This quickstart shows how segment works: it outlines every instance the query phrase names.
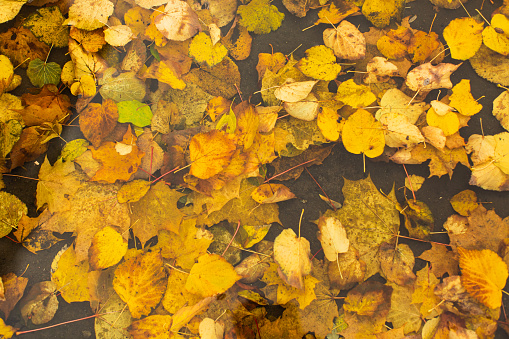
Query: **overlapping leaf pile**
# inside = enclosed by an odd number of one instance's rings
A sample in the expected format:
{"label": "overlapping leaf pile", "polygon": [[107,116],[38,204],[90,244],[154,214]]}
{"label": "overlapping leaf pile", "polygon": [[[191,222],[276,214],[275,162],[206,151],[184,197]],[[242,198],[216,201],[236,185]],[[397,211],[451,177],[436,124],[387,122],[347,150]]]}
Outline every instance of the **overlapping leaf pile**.
{"label": "overlapping leaf pile", "polygon": [[[61,92],[66,86],[75,97],[80,129],[84,138],[67,142],[55,164],[45,160],[40,167],[37,189],[38,218],[27,218],[27,207],[13,195],[0,191],[0,237],[12,233],[27,249],[35,253],[59,242],[53,233],[73,232],[75,243],[59,252],[52,265],[52,280],[34,285],[21,302],[22,317],[36,325],[49,321],[58,309],[57,290],[66,302],[86,301],[106,315],[96,319],[97,338],[197,337],[206,338],[298,338],[312,331],[317,338],[402,338],[406,335],[422,337],[492,337],[497,327],[503,289],[507,279],[509,221],[484,208],[470,190],[463,192],[451,201],[456,212],[445,224],[453,251],[436,244],[419,257],[432,265],[414,273],[415,256],[407,245],[397,243],[401,213],[411,237],[428,241],[435,225],[429,207],[415,199],[399,204],[393,191],[385,197],[369,179],[345,182],[343,207],[335,203],[317,222],[325,260],[311,258],[309,241],[287,227],[271,242],[263,240],[273,223],[280,223],[277,203],[295,197],[286,186],[265,180],[266,165],[273,163],[279,180],[298,177],[300,171],[284,172],[296,164],[319,164],[331,151],[330,143],[342,142],[347,151],[366,157],[388,159],[399,164],[419,164],[429,160],[430,176],[452,175],[458,162],[473,169],[470,184],[490,190],[509,191],[509,134],[473,135],[465,142],[459,131],[483,106],[470,94],[470,79],[453,84],[449,76],[463,64],[442,63],[445,48],[438,34],[412,29],[409,18],[402,19],[405,1],[282,0],[285,7],[298,18],[319,7],[317,25],[327,24],[322,44],[309,48],[301,60],[278,53],[259,53],[257,68],[262,105],[256,105],[238,95],[241,75],[235,62],[249,57],[253,34],[265,34],[278,29],[286,16],[268,0],[236,1],[138,0],[134,1],[76,0],[72,3],[37,1],[38,9],[0,36],[0,173],[6,173],[46,153],[48,141],[59,136],[72,114],[69,96]],[[479,75],[500,85],[509,85],[507,56],[509,52],[509,10],[506,3],[492,16],[490,26],[472,16],[453,20],[442,32],[453,59],[469,62]],[[0,279],[0,308],[6,318],[22,296],[28,280],[10,273]],[[493,115],[508,129],[509,92],[505,91],[493,102]],[[0,22],[13,20],[25,2],[0,0]],[[67,47],[71,60],[63,65],[47,61],[52,47]],[[345,18],[361,12],[374,26],[363,34]],[[23,71],[38,90],[18,97],[8,93],[20,85]],[[272,303],[285,306],[281,318],[268,320],[264,306]],[[422,101],[434,89],[451,89],[441,100]],[[425,179],[409,176],[406,186],[415,192]],[[0,334],[9,339],[16,330],[1,321]],[[349,290],[340,310],[334,300],[341,290]],[[368,279],[378,273],[386,280],[385,284]],[[264,288],[247,285],[259,281],[266,283]]]}

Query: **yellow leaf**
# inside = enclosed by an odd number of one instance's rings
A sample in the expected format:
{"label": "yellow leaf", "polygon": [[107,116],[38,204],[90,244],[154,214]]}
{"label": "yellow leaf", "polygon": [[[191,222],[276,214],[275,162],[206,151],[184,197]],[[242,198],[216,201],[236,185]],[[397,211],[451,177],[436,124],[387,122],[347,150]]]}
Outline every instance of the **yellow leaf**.
{"label": "yellow leaf", "polygon": [[190,174],[201,179],[207,179],[219,173],[228,166],[229,162],[236,150],[236,146],[232,140],[222,132],[217,130],[214,130],[206,133],[200,133],[194,136],[191,140],[189,147],[191,162]]}
{"label": "yellow leaf", "polygon": [[442,116],[438,115],[433,108],[430,108],[427,113],[426,118],[428,125],[432,126],[437,127],[443,130],[445,136],[450,136],[459,131],[460,125],[458,114],[454,112],[449,112]]}
{"label": "yellow leaf", "polygon": [[146,32],[145,31],[151,22],[150,16],[152,13],[158,15],[159,13],[159,9],[152,11],[138,6],[134,6],[136,7],[131,8],[124,14],[124,18],[125,24],[129,26],[133,34],[137,36],[142,35]]}
{"label": "yellow leaf", "polygon": [[337,2],[338,8],[335,3],[331,2],[330,6],[322,8],[318,13],[319,19],[313,25],[317,25],[321,23],[330,24],[336,24],[338,23],[347,17],[359,11],[359,8],[353,4],[349,2]]}
{"label": "yellow leaf", "polygon": [[274,242],[274,260],[279,266],[282,277],[289,285],[299,289],[304,289],[304,282],[303,277],[310,274],[312,263],[310,259],[310,244],[308,240],[302,237],[298,238],[294,231],[291,229],[285,229],[277,236]]}
{"label": "yellow leaf", "polygon": [[8,57],[4,55],[0,55],[0,96],[8,87],[12,80],[14,76],[14,69],[12,64]]}
{"label": "yellow leaf", "polygon": [[143,319],[132,322],[132,323],[129,329],[129,333],[133,339],[170,339],[170,331],[172,323],[172,316],[166,315],[152,315]]}
{"label": "yellow leaf", "polygon": [[[151,13],[148,20],[150,24],[145,30],[144,34],[149,38],[155,42],[156,46],[160,47],[165,46],[168,42],[168,40],[158,28],[155,23],[155,18],[159,17],[164,11],[164,6],[160,6]],[[143,14],[140,15],[144,18]]]}
{"label": "yellow leaf", "polygon": [[295,198],[295,195],[291,192],[289,188],[284,185],[280,184],[274,184],[266,183],[268,184],[263,184],[259,186],[251,192],[251,197],[257,202],[261,204],[266,203],[274,203],[283,201]]}
{"label": "yellow leaf", "polygon": [[414,284],[415,288],[412,294],[412,303],[416,304],[420,304],[420,313],[425,317],[431,317],[435,316],[440,308],[435,307],[440,303],[440,298],[434,294],[435,286],[441,282],[437,279],[433,273],[429,271],[428,264],[424,268],[416,273],[417,278]]}
{"label": "yellow leaf", "polygon": [[408,28],[403,26],[399,26],[396,30],[393,29],[389,31],[377,41],[377,47],[380,52],[386,57],[390,59],[398,59],[403,58],[407,56],[409,43],[412,37],[412,31]]}
{"label": "yellow leaf", "polygon": [[509,130],[509,91],[503,91],[493,102],[493,112],[492,110],[493,115],[508,132]]}
{"label": "yellow leaf", "polygon": [[236,119],[236,123],[235,134],[237,138],[237,145],[242,146],[244,151],[248,150],[253,144],[256,135],[258,130],[259,120],[259,115],[256,111],[254,106],[247,101],[244,101],[235,107],[234,111]]}
{"label": "yellow leaf", "polygon": [[468,250],[458,247],[459,258],[459,262],[462,274],[461,281],[464,288],[477,300],[486,306],[493,309],[500,307],[502,302],[502,291],[509,275],[506,263],[493,251],[486,249],[481,251],[473,250]]}
{"label": "yellow leaf", "polygon": [[451,21],[444,29],[443,36],[450,49],[451,55],[452,58],[460,60],[466,60],[474,56],[482,44],[482,32],[484,24],[475,20],[474,18],[468,17],[464,18],[458,18]]}
{"label": "yellow leaf", "polygon": [[242,276],[238,275],[231,264],[227,262],[224,258],[216,254],[204,254],[199,257],[196,264],[192,268],[188,277],[185,287],[189,292],[205,297],[213,296],[217,294],[222,293],[229,289],[235,282],[242,278]]}
{"label": "yellow leaf", "polygon": [[243,5],[239,6],[237,12],[240,16],[239,23],[250,31],[256,34],[266,34],[279,28],[285,16],[280,12],[276,6],[270,4],[270,0],[253,0],[247,5]]}
{"label": "yellow leaf", "polygon": [[192,9],[188,3],[184,1],[175,1],[175,0],[167,3],[163,11],[156,11],[152,14],[156,17],[153,20],[158,30],[161,32],[164,37],[170,40],[184,41],[194,36],[201,28],[198,16]]}
{"label": "yellow leaf", "polygon": [[71,25],[84,30],[92,30],[103,27],[107,22],[109,16],[113,14],[114,8],[114,4],[108,0],[78,0],[73,3],[69,9],[69,17],[63,24]]}
{"label": "yellow leaf", "polygon": [[377,27],[382,28],[389,25],[391,20],[395,20],[399,21],[403,10],[405,5],[405,0],[394,0],[386,1],[370,0],[366,0],[363,4],[362,9],[362,13],[373,25]]}
{"label": "yellow leaf", "polygon": [[505,56],[509,55],[509,19],[505,15],[501,14],[495,14],[491,20],[491,25],[486,27],[482,32],[483,40],[484,44],[489,48],[494,51]]}
{"label": "yellow leaf", "polygon": [[88,279],[89,263],[87,260],[77,263],[76,254],[73,246],[71,246],[62,254],[57,263],[57,268],[52,275],[51,280],[57,285],[57,289],[61,292],[62,297],[69,303],[73,302],[90,301],[90,296],[88,288]]}
{"label": "yellow leaf", "polygon": [[413,34],[411,39],[408,51],[412,56],[412,62],[417,63],[424,62],[430,60],[433,54],[439,48],[441,44],[439,38],[437,34],[433,32],[427,33],[422,31],[418,31]]}
{"label": "yellow leaf", "polygon": [[130,27],[126,25],[117,25],[111,26],[104,30],[104,35],[105,41],[109,44],[113,46],[124,46],[132,40],[134,36]]}
{"label": "yellow leaf", "polygon": [[347,151],[356,154],[364,153],[368,157],[373,158],[382,154],[385,146],[385,139],[382,124],[373,117],[372,114],[365,110],[359,109],[348,118],[345,123],[342,132],[342,141]]}
{"label": "yellow leaf", "polygon": [[127,260],[118,266],[115,272],[115,277],[113,281],[113,287],[122,300],[128,305],[131,315],[135,318],[139,318],[144,315],[148,315],[152,309],[159,303],[166,289],[167,280],[163,265],[162,257],[160,251],[155,251],[137,255]]}
{"label": "yellow leaf", "polygon": [[357,108],[367,106],[372,103],[376,100],[376,96],[370,90],[370,86],[360,85],[356,84],[353,79],[351,79],[341,83],[338,87],[337,93],[335,99],[342,102],[347,105]]}
{"label": "yellow leaf", "polygon": [[15,334],[18,329],[11,326],[5,324],[4,320],[1,317],[0,319],[0,337],[7,339],[10,339]]}
{"label": "yellow leaf", "polygon": [[85,75],[82,75],[79,81],[72,84],[70,89],[72,94],[76,96],[80,94],[84,96],[85,98],[94,96],[96,93],[96,85],[95,80],[92,76],[88,74],[83,74]]}
{"label": "yellow leaf", "polygon": [[128,246],[127,242],[115,228],[108,226],[106,226],[95,234],[89,249],[89,259],[90,265],[93,270],[99,270],[110,267],[120,262],[127,250]]}
{"label": "yellow leaf", "polygon": [[14,19],[19,12],[21,8],[27,1],[7,0],[2,0],[0,3],[0,23],[3,23],[8,21]]}
{"label": "yellow leaf", "polygon": [[449,106],[453,107],[459,111],[459,113],[465,116],[471,116],[477,113],[484,107],[475,100],[470,92],[470,79],[462,79],[459,83],[455,85],[452,90],[453,94],[449,97],[450,101]]}
{"label": "yellow leaf", "polygon": [[178,266],[185,270],[190,270],[195,263],[197,258],[207,252],[207,249],[212,242],[212,236],[210,232],[201,230],[195,227],[196,223],[196,219],[186,219],[181,222],[178,234],[164,230],[160,231],[158,235],[158,243],[157,247],[160,247],[163,258],[174,261],[174,265]]}
{"label": "yellow leaf", "polygon": [[477,202],[477,197],[474,191],[470,190],[465,190],[458,193],[451,198],[450,202],[454,210],[459,214],[463,216],[467,216],[476,209],[479,205]]}
{"label": "yellow leaf", "polygon": [[305,75],[315,79],[328,81],[333,80],[337,77],[341,70],[341,66],[336,63],[336,57],[331,49],[322,45],[318,45],[306,50],[306,57],[300,60],[297,66],[302,72]]}
{"label": "yellow leaf", "polygon": [[226,55],[228,54],[228,50],[220,43],[213,44],[211,38],[202,31],[193,38],[191,43],[189,46],[189,55],[193,57],[198,63],[207,63],[208,66],[211,67],[221,62]]}
{"label": "yellow leaf", "polygon": [[322,107],[321,111],[318,113],[317,120],[317,124],[324,137],[331,141],[338,141],[344,122],[338,122],[339,114],[334,110],[330,108],[326,107]]}
{"label": "yellow leaf", "polygon": [[172,88],[181,90],[186,87],[186,83],[179,77],[177,73],[173,68],[168,66],[164,61],[160,61],[156,74],[157,79],[162,82],[169,84]]}
{"label": "yellow leaf", "polygon": [[172,314],[176,313],[180,309],[185,306],[191,306],[195,304],[202,298],[188,292],[184,287],[188,276],[185,272],[181,272],[177,270],[171,269],[168,279],[167,287],[166,291],[162,300],[162,304],[165,310]]}
{"label": "yellow leaf", "polygon": [[495,140],[495,146],[494,151],[495,155],[494,160],[494,164],[501,170],[506,174],[509,174],[509,132],[503,132],[494,136]]}
{"label": "yellow leaf", "polygon": [[349,241],[347,237],[346,231],[339,219],[332,217],[328,217],[322,216],[318,221],[318,226],[319,230],[318,239],[321,243],[325,256],[328,260],[333,262],[338,260],[338,254],[347,252],[349,247]]}
{"label": "yellow leaf", "polygon": [[314,86],[318,81],[308,81],[296,82],[291,79],[287,79],[284,84],[279,87],[275,89],[274,94],[276,98],[285,102],[292,102],[290,103],[298,102],[307,98]]}
{"label": "yellow leaf", "polygon": [[385,144],[390,147],[401,147],[410,148],[420,143],[425,141],[425,140],[418,127],[410,123],[407,116],[393,112],[381,115],[379,121],[384,125]]}

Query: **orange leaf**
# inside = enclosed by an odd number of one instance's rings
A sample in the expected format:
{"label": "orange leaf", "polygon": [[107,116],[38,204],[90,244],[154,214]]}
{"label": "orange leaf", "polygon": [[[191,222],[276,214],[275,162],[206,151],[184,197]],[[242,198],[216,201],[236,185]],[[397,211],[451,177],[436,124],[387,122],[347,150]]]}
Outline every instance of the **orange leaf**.
{"label": "orange leaf", "polygon": [[90,180],[93,181],[104,181],[109,183],[113,183],[117,180],[126,181],[137,171],[144,153],[139,151],[138,147],[136,145],[136,137],[132,134],[130,126],[124,136],[122,143],[107,142],[97,149],[90,147],[93,158],[101,162],[102,166]]}
{"label": "orange leaf", "polygon": [[474,298],[486,306],[493,309],[500,307],[502,302],[502,291],[509,275],[507,265],[495,252],[486,249],[481,251],[473,250],[468,250],[458,247],[459,258],[459,262],[462,273],[461,280],[464,287]]}
{"label": "orange leaf", "polygon": [[139,318],[144,315],[148,315],[152,309],[159,303],[166,289],[167,281],[162,258],[161,253],[158,251],[141,254],[131,258],[118,266],[115,272],[115,277],[113,281],[113,287],[122,300],[127,303],[132,316],[135,318]]}
{"label": "orange leaf", "polygon": [[111,133],[117,124],[118,116],[118,110],[115,102],[111,99],[107,99],[103,101],[102,105],[97,103],[90,103],[85,110],[80,113],[80,129],[85,137],[87,139],[96,147],[99,147],[103,139]]}
{"label": "orange leaf", "polygon": [[235,143],[226,135],[222,131],[215,130],[205,133],[200,133],[194,136],[191,141],[189,146],[191,162],[190,174],[201,179],[207,179],[219,173],[225,168],[227,167],[236,149]]}

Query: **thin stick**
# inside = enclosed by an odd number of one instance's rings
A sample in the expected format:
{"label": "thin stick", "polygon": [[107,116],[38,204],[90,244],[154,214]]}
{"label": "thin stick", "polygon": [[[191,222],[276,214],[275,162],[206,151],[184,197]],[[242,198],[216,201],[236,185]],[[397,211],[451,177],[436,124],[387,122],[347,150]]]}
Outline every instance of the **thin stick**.
{"label": "thin stick", "polygon": [[471,16],[463,4],[461,0],[459,2],[460,4],[463,8],[469,17],[471,18]]}
{"label": "thin stick", "polygon": [[296,168],[306,164],[309,163],[310,163],[316,160],[316,158],[314,158],[312,159],[307,161],[292,167],[291,168],[276,175],[270,178],[266,179],[263,183],[266,183],[271,180],[288,172]]}
{"label": "thin stick", "polygon": [[59,326],[66,324],[75,322],[88,319],[97,317],[108,314],[117,313],[115,312],[106,312],[108,313],[98,314],[97,314],[81,318],[68,321],[53,325],[37,329],[30,330],[24,331],[18,331],[14,333],[17,335],[29,333],[35,332],[51,328]]}
{"label": "thin stick", "polygon": [[179,269],[175,267],[168,263],[166,263],[164,264],[175,270],[181,273],[188,274],[189,276],[189,273]]}
{"label": "thin stick", "polygon": [[238,224],[236,230],[233,235],[229,243],[225,249],[221,256],[224,257],[225,254],[229,248],[234,239],[240,228],[240,221],[239,219]]}
{"label": "thin stick", "polygon": [[301,222],[303,217],[304,209],[302,209],[299,222],[298,237],[300,240],[301,236]]}
{"label": "thin stick", "polygon": [[27,179],[38,181],[40,180],[38,179],[29,177],[18,175],[6,173],[1,174],[4,176],[9,176],[22,178]]}
{"label": "thin stick", "polygon": [[428,35],[431,33],[434,22],[437,16],[437,13],[435,13],[435,14],[430,27],[429,30]]}
{"label": "thin stick", "polygon": [[312,175],[306,167],[305,168],[306,171],[313,180],[318,186],[327,198],[329,202],[329,204],[333,207],[334,211],[338,210],[336,208],[327,194],[321,186]]}

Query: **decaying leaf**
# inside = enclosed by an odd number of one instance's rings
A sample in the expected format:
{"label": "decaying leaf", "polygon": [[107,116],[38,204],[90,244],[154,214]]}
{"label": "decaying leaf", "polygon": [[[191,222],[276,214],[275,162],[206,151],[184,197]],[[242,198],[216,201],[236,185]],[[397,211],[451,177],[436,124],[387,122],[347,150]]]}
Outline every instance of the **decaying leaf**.
{"label": "decaying leaf", "polygon": [[363,59],[366,52],[366,44],[364,36],[357,28],[357,27],[348,21],[345,20],[340,23],[336,29],[330,28],[324,30],[323,35],[324,44],[333,50],[335,55],[340,59],[355,60]]}
{"label": "decaying leaf", "polygon": [[338,219],[333,217],[321,217],[318,221],[318,225],[319,231],[318,238],[320,241],[326,257],[329,261],[334,261],[338,260],[338,254],[347,252],[349,247],[349,241],[347,237],[346,230]]}
{"label": "decaying leaf", "polygon": [[425,63],[411,70],[407,75],[406,83],[409,88],[415,91],[429,91],[433,89],[445,88],[452,89],[452,84],[449,77],[461,64],[457,65],[444,63],[435,66],[430,63]]}

